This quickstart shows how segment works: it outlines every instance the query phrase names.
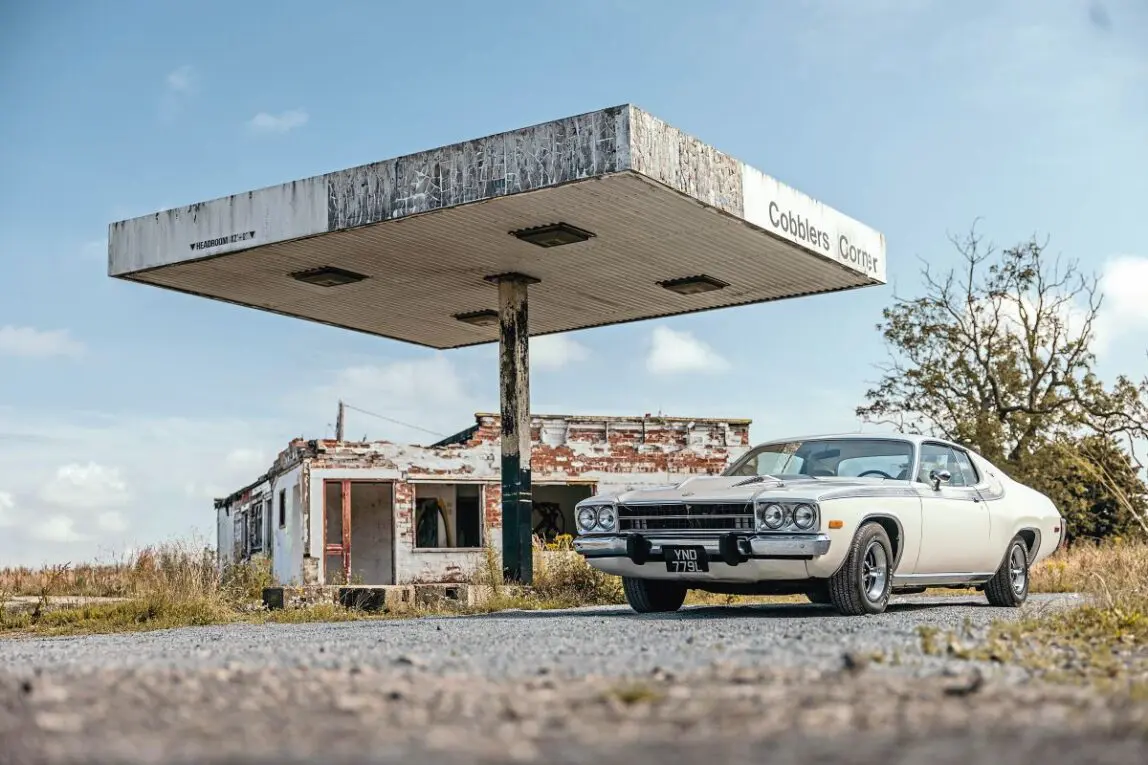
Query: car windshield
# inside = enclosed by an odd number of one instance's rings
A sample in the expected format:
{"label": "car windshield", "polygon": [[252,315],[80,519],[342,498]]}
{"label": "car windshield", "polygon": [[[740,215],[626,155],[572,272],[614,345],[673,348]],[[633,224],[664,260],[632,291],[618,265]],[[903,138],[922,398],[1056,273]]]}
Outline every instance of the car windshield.
{"label": "car windshield", "polygon": [[859,477],[907,480],[913,461],[913,447],[910,442],[896,439],[849,439],[812,439],[764,444],[754,448],[728,468],[723,475],[730,476],[821,477]]}

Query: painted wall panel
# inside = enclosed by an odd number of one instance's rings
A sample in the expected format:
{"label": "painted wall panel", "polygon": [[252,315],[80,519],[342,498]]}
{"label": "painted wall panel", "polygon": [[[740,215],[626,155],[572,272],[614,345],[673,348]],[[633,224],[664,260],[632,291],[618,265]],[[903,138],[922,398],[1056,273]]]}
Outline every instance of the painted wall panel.
{"label": "painted wall panel", "polygon": [[321,176],[160,212],[111,224],[109,228],[109,274],[113,276],[169,264],[237,251],[326,232],[327,228],[327,184]]}

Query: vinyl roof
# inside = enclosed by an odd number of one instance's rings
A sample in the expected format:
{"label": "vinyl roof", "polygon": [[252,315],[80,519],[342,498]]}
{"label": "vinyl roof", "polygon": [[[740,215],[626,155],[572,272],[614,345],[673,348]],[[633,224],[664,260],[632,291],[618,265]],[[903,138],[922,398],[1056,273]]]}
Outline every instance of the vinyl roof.
{"label": "vinyl roof", "polygon": [[[514,271],[539,280],[530,287],[530,334],[538,335],[885,283],[885,244],[883,235],[627,104],[402,157],[113,223],[109,232],[109,275],[435,348],[451,348],[497,341],[498,328],[459,321],[455,315],[497,309],[497,288],[487,277]],[[560,222],[592,234],[584,241],[544,248],[520,239],[511,232]],[[343,269],[367,278],[338,286],[317,286],[291,275],[323,267]],[[722,288],[691,295],[667,290],[659,283],[701,275],[714,279]]]}

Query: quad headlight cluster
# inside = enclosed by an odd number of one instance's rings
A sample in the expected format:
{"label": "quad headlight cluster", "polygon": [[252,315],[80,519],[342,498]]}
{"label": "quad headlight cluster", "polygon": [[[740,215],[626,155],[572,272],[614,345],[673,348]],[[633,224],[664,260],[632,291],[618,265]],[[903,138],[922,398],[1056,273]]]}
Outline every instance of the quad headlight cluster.
{"label": "quad headlight cluster", "polygon": [[755,503],[755,526],[758,531],[797,531],[804,532],[817,529],[820,519],[817,503],[809,502],[786,503],[767,500],[762,500]]}
{"label": "quad headlight cluster", "polygon": [[576,513],[578,529],[582,533],[588,533],[597,531],[606,532],[613,532],[617,526],[617,510],[615,505],[611,503],[596,503],[578,506]]}

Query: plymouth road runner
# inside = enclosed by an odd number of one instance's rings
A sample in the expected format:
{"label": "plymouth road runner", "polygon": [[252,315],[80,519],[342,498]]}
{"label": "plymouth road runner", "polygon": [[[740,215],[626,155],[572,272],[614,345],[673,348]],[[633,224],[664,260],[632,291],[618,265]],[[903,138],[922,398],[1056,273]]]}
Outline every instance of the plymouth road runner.
{"label": "plymouth road runner", "polygon": [[980,455],[957,444],[917,435],[880,436],[849,434],[770,442],[752,448],[719,476],[691,477],[675,485],[592,496],[580,502],[575,511],[578,533],[573,546],[596,569],[621,576],[628,603],[637,612],[665,612],[680,609],[690,588],[725,594],[805,594],[812,602],[829,604],[847,616],[882,613],[893,593],[919,593],[930,587],[977,588],[993,606],[1017,607],[1027,600],[1030,566],[1056,551],[1066,537],[1065,521],[1048,497],[1013,480]]}

